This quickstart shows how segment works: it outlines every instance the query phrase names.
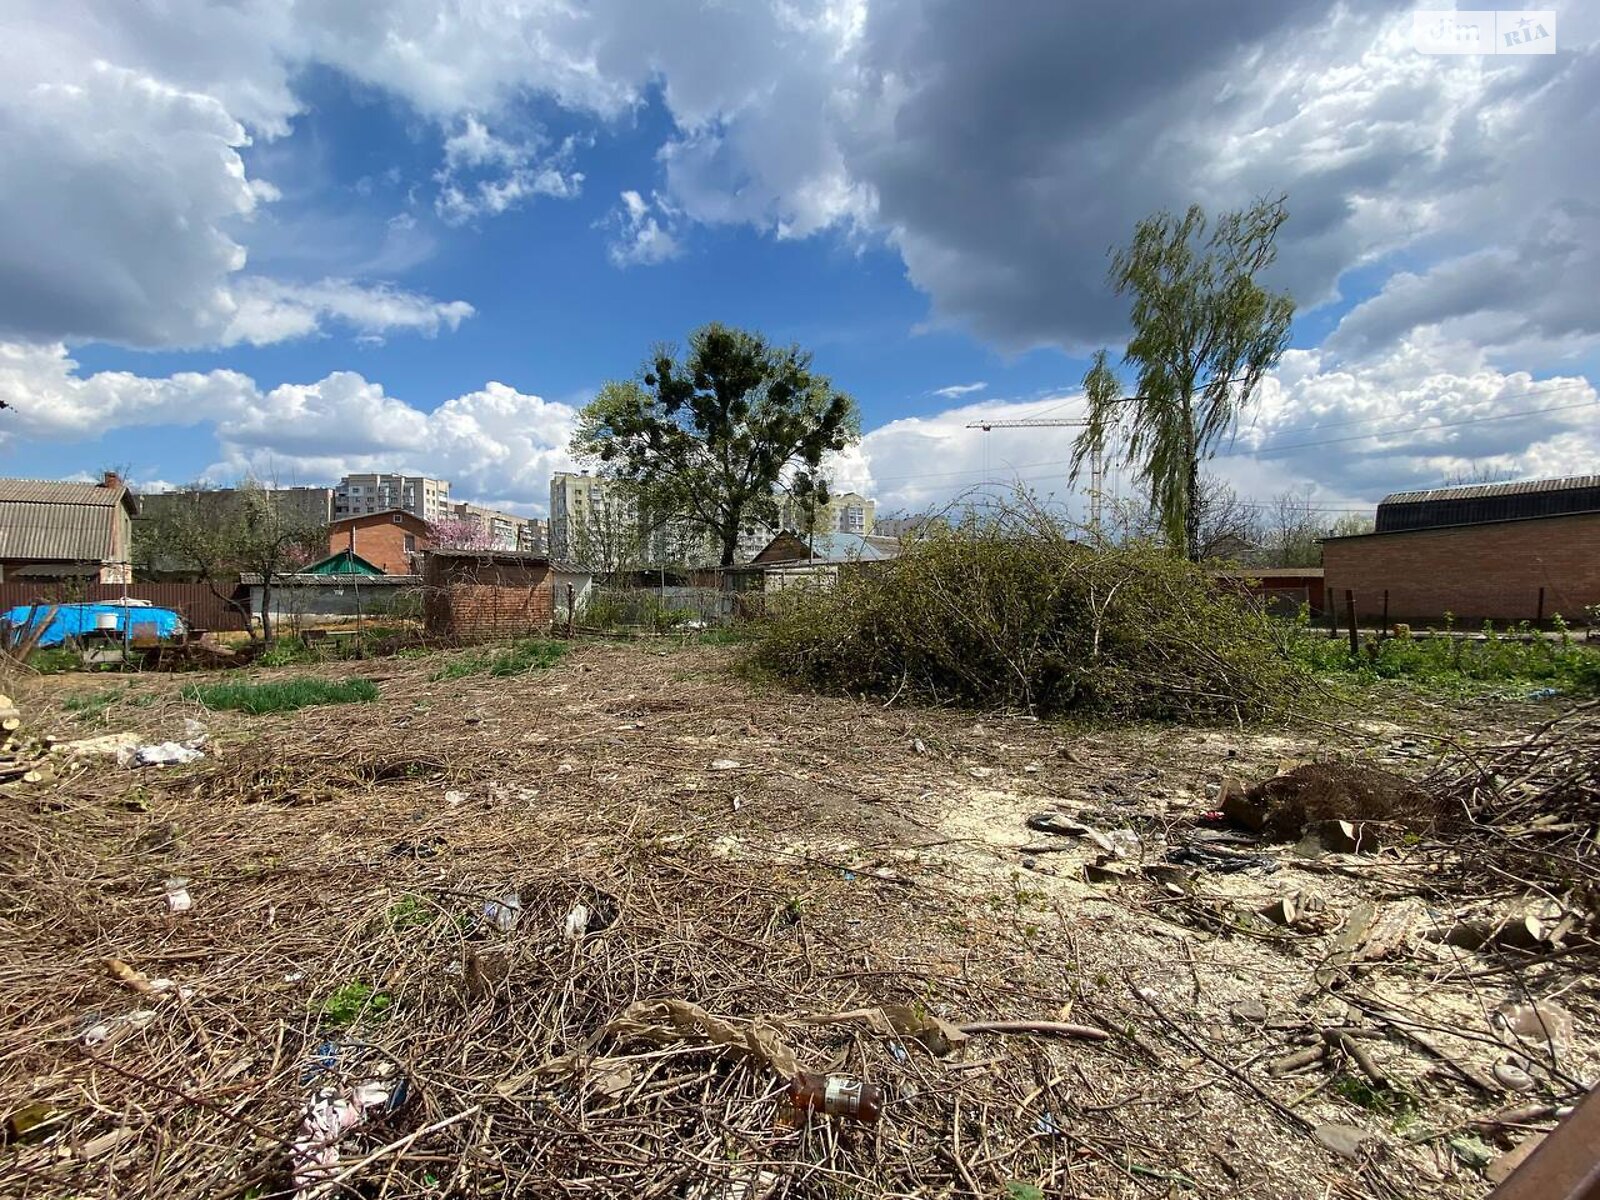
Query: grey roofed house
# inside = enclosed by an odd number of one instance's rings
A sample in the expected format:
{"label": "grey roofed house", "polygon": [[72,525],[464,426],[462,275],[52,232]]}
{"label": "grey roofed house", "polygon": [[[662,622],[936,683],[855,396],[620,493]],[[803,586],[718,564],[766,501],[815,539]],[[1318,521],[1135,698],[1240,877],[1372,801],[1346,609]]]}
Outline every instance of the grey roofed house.
{"label": "grey roofed house", "polygon": [[751,566],[798,562],[836,563],[882,561],[898,556],[900,549],[899,539],[848,533],[819,533],[809,536],[782,530],[752,559]]}
{"label": "grey roofed house", "polygon": [[0,582],[39,579],[72,579],[106,583],[131,583],[132,518],[138,514],[138,500],[115,473],[107,472],[100,483],[0,479]]}

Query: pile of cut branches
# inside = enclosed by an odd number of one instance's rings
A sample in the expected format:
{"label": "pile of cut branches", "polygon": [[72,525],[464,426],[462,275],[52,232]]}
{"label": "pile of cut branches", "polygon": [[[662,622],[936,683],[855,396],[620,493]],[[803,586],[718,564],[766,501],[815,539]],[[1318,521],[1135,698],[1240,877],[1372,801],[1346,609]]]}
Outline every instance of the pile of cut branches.
{"label": "pile of cut branches", "polygon": [[1305,680],[1270,619],[1247,603],[1218,589],[1204,570],[1148,543],[1113,548],[1088,545],[1046,510],[1024,502],[923,538],[892,561],[842,569],[835,587],[800,591],[776,604],[753,649],[756,664],[784,678],[827,691],[878,694],[923,702],[1046,713],[1084,712],[1126,717],[1199,720],[1260,718],[1299,695]]}

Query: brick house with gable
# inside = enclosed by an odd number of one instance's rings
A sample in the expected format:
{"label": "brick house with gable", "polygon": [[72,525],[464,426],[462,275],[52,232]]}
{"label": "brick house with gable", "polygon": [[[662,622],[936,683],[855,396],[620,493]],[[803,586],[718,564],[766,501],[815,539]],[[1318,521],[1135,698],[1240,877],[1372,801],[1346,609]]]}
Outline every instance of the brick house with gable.
{"label": "brick house with gable", "polygon": [[354,515],[333,521],[329,527],[328,551],[331,556],[347,552],[381,568],[385,575],[417,575],[416,565],[421,554],[430,548],[428,523],[403,509],[387,509],[378,512]]}

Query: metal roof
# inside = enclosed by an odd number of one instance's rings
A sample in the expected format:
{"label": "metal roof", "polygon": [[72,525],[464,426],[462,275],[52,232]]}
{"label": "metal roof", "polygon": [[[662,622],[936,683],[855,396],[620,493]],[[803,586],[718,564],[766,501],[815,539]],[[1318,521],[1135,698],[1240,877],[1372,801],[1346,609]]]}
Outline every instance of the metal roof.
{"label": "metal roof", "polygon": [[1551,479],[1515,481],[1455,486],[1414,491],[1393,493],[1384,497],[1382,504],[1414,503],[1429,501],[1467,499],[1548,493],[1582,489],[1600,489],[1600,474]]}
{"label": "metal roof", "polygon": [[466,558],[518,563],[550,563],[548,556],[542,553],[493,549],[429,548],[423,552],[429,557],[450,558]]}
{"label": "metal roof", "polygon": [[848,533],[819,533],[809,538],[805,535],[785,532],[778,535],[762,552],[781,541],[786,536],[791,537],[810,551],[795,559],[768,560],[768,564],[812,561],[821,562],[876,561],[886,560],[897,556],[900,548],[898,539],[877,537]]}
{"label": "metal roof", "polygon": [[[356,588],[376,586],[420,586],[423,581],[420,575],[384,575],[320,574],[288,573],[273,576],[273,587],[296,586],[308,586],[342,588],[349,587]],[[240,583],[245,586],[263,586],[263,576],[259,573],[240,573]]]}
{"label": "metal roof", "polygon": [[1600,474],[1574,477],[1461,486],[1396,493],[1386,496],[1377,508],[1375,532],[1382,533],[1567,515],[1600,511]]}
{"label": "metal roof", "polygon": [[24,559],[102,563],[111,558],[113,543],[114,506],[0,499],[0,559]]}

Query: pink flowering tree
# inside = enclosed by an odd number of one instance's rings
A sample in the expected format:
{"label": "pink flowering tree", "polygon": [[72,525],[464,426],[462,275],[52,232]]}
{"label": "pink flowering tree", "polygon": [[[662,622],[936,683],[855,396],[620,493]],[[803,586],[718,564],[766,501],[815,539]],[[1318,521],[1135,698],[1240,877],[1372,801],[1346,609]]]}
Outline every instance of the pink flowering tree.
{"label": "pink flowering tree", "polygon": [[450,518],[428,523],[427,532],[429,543],[434,549],[491,550],[496,548],[492,533],[477,521],[463,518]]}

